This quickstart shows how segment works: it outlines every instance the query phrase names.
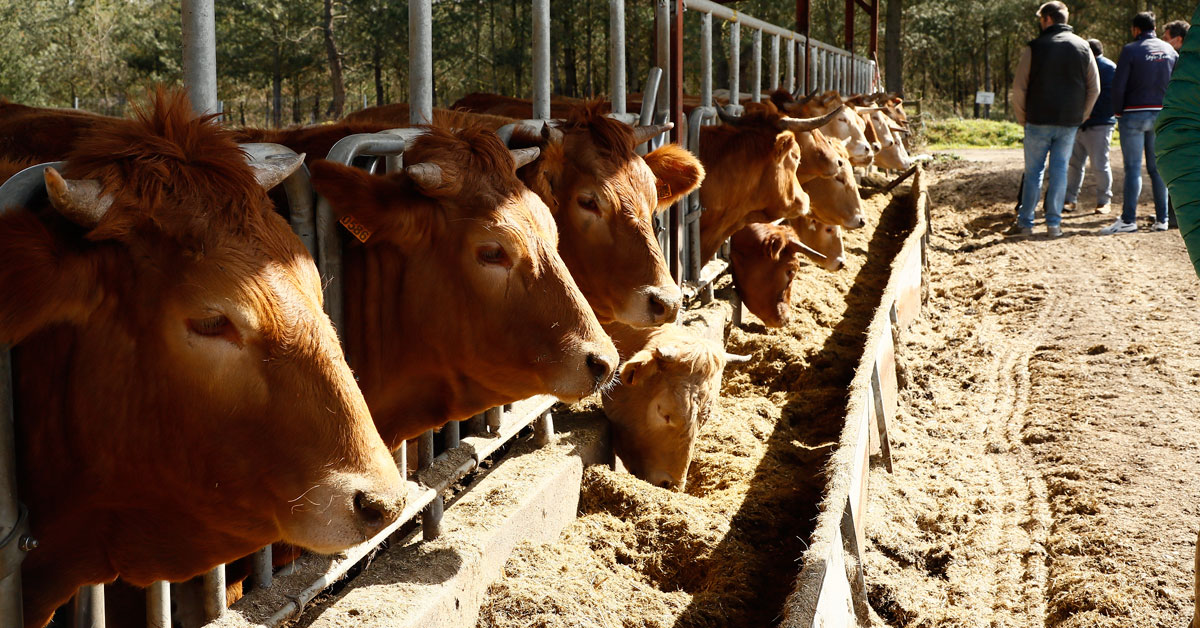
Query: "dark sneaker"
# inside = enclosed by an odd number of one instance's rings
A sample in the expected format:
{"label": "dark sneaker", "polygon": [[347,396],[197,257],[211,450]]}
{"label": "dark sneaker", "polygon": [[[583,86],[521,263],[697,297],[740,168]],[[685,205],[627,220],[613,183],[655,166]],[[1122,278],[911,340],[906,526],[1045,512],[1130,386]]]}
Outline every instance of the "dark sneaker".
{"label": "dark sneaker", "polygon": [[1011,237],[1031,236],[1033,235],[1033,231],[1032,227],[1024,227],[1014,223],[1010,228],[1005,231],[1004,234]]}
{"label": "dark sneaker", "polygon": [[1054,238],[1062,237],[1063,233],[1061,226],[1049,225],[1047,228],[1047,233],[1049,237]]}

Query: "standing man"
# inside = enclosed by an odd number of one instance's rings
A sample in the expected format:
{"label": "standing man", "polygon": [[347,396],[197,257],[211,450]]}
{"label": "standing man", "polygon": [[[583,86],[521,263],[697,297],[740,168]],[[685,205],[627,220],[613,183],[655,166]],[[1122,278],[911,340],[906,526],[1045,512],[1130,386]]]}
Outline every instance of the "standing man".
{"label": "standing man", "polygon": [[1163,39],[1177,52],[1179,52],[1187,35],[1190,26],[1188,22],[1181,20],[1178,20],[1167,23],[1164,27],[1164,35]]}
{"label": "standing man", "polygon": [[1156,217],[1152,229],[1156,231],[1168,230],[1167,188],[1158,172],[1155,157],[1155,138],[1154,125],[1161,110],[1165,93],[1178,55],[1170,45],[1156,37],[1154,15],[1150,12],[1137,13],[1131,23],[1131,32],[1135,37],[1134,41],[1124,46],[1118,61],[1113,84],[1113,102],[1117,117],[1124,168],[1124,194],[1122,215],[1110,225],[1101,229],[1100,235],[1137,232],[1136,211],[1142,185],[1142,157],[1145,153],[1147,170],[1151,178]]}
{"label": "standing man", "polygon": [[1051,1],[1040,6],[1037,13],[1042,32],[1023,49],[1013,84],[1013,103],[1017,121],[1025,127],[1024,143],[1025,173],[1021,207],[1016,224],[1007,232],[1011,235],[1031,235],[1036,207],[1041,196],[1041,185],[1049,154],[1049,167],[1045,213],[1047,232],[1051,237],[1062,236],[1061,215],[1065,194],[1068,161],[1073,147],[1076,130],[1088,115],[1099,95],[1099,76],[1095,59],[1088,44],[1067,25],[1068,11],[1063,2]]}
{"label": "standing man", "polygon": [[1104,56],[1102,43],[1095,38],[1086,40],[1096,60],[1100,83],[1100,94],[1091,111],[1090,115],[1077,132],[1069,167],[1066,196],[1064,210],[1069,211],[1076,209],[1078,195],[1083,181],[1083,169],[1085,161],[1089,161],[1097,189],[1096,214],[1109,214],[1112,195],[1112,175],[1109,157],[1112,132],[1116,121],[1112,101],[1112,84],[1116,69],[1116,64]]}

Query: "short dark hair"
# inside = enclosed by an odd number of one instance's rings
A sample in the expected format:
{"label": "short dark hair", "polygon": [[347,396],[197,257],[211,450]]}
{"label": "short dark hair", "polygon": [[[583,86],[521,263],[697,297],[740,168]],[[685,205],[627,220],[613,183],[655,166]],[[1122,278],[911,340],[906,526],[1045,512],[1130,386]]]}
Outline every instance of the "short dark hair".
{"label": "short dark hair", "polygon": [[1094,56],[1097,57],[1101,56],[1103,53],[1103,46],[1102,42],[1097,39],[1088,39],[1087,42],[1089,45]]}
{"label": "short dark hair", "polygon": [[1173,38],[1186,38],[1189,30],[1190,26],[1186,21],[1181,20],[1177,20],[1167,23],[1164,27],[1164,33]]}
{"label": "short dark hair", "polygon": [[1135,15],[1131,21],[1132,26],[1142,32],[1153,31],[1155,28],[1155,16],[1153,12],[1149,11],[1145,11]]}
{"label": "short dark hair", "polygon": [[1068,16],[1068,11],[1066,5],[1061,2],[1055,0],[1042,4],[1039,8],[1037,14],[1040,17],[1045,17],[1050,19],[1054,24],[1062,24],[1067,22]]}

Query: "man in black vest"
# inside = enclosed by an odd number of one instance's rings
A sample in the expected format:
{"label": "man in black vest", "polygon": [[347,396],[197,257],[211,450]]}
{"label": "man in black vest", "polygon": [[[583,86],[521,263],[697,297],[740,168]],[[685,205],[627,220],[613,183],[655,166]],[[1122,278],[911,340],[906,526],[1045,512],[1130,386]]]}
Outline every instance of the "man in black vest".
{"label": "man in black vest", "polygon": [[1022,202],[1017,221],[1009,231],[1009,235],[1031,235],[1036,207],[1041,196],[1041,186],[1048,154],[1049,160],[1045,214],[1047,233],[1052,237],[1062,236],[1061,217],[1066,190],[1067,169],[1077,129],[1089,115],[1100,93],[1099,75],[1095,59],[1087,42],[1075,35],[1067,24],[1068,8],[1061,2],[1053,1],[1040,5],[1037,14],[1043,32],[1023,49],[1013,86],[1013,103],[1017,121],[1025,127],[1024,144],[1025,172]]}

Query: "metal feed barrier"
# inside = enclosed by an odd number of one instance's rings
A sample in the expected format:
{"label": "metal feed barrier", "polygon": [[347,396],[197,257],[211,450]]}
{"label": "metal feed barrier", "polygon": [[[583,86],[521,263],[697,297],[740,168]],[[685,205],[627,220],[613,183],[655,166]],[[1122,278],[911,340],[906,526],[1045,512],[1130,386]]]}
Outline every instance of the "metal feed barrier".
{"label": "metal feed barrier", "polygon": [[[798,73],[812,80],[802,87],[847,92],[870,92],[875,64],[864,58],[706,0],[657,0],[658,66],[647,77],[640,114],[627,113],[625,0],[609,0],[610,89],[613,117],[631,124],[675,121],[674,138],[698,156],[701,126],[718,122],[713,93],[712,16],[730,22],[728,112],[741,113],[740,71],[742,26],[751,29],[750,101],[762,100],[762,34],[771,35],[768,87],[801,88]],[[540,397],[488,411],[461,423],[451,422],[441,430],[442,446],[436,446],[432,430],[417,439],[416,478],[408,478],[407,446],[396,450],[397,463],[409,487],[409,501],[399,520],[363,544],[334,559],[306,554],[296,561],[321,574],[310,582],[280,592],[270,545],[255,553],[245,596],[252,597],[271,591],[284,599],[265,625],[275,626],[296,615],[323,590],[341,578],[396,531],[419,518],[425,539],[437,537],[443,512],[442,494],[532,424],[539,445],[553,439],[552,398]],[[0,350],[0,549],[0,625],[21,626],[20,559],[37,545],[28,535],[24,510],[17,501],[12,427],[11,368],[7,350]],[[343,329],[340,251],[344,235],[327,203],[313,194],[306,168],[301,168],[284,182],[289,222],[318,263],[325,289],[326,308],[337,329]],[[702,209],[697,191],[656,218],[660,245],[687,297],[711,300],[713,281],[728,268],[728,259],[700,260],[699,219]],[[185,71],[197,111],[215,111],[215,43],[212,36],[212,0],[183,0],[185,35]],[[163,628],[218,620],[226,611],[225,566],[218,566],[202,578],[199,617],[173,614],[172,594],[196,597],[181,584],[156,583],[147,588],[147,628]],[[409,0],[411,123],[428,123],[432,118],[432,0]],[[374,171],[401,168],[405,146],[419,131],[400,129],[387,132],[347,137],[335,146],[327,158],[347,164],[362,163]],[[681,8],[701,13],[701,105],[691,113],[684,137],[681,114],[682,78]],[[539,122],[550,117],[549,0],[533,0],[533,113]],[[82,587],[75,599],[75,627],[104,627],[104,586]],[[0,189],[0,205],[18,205],[41,191],[41,166],[32,174],[21,172]],[[269,144],[249,144],[242,147],[256,160],[293,153],[287,148]],[[666,134],[648,143],[651,150],[669,141]],[[285,566],[277,574],[285,575],[297,567]],[[22,197],[13,194],[22,185]],[[781,56],[787,61],[781,73]]]}

